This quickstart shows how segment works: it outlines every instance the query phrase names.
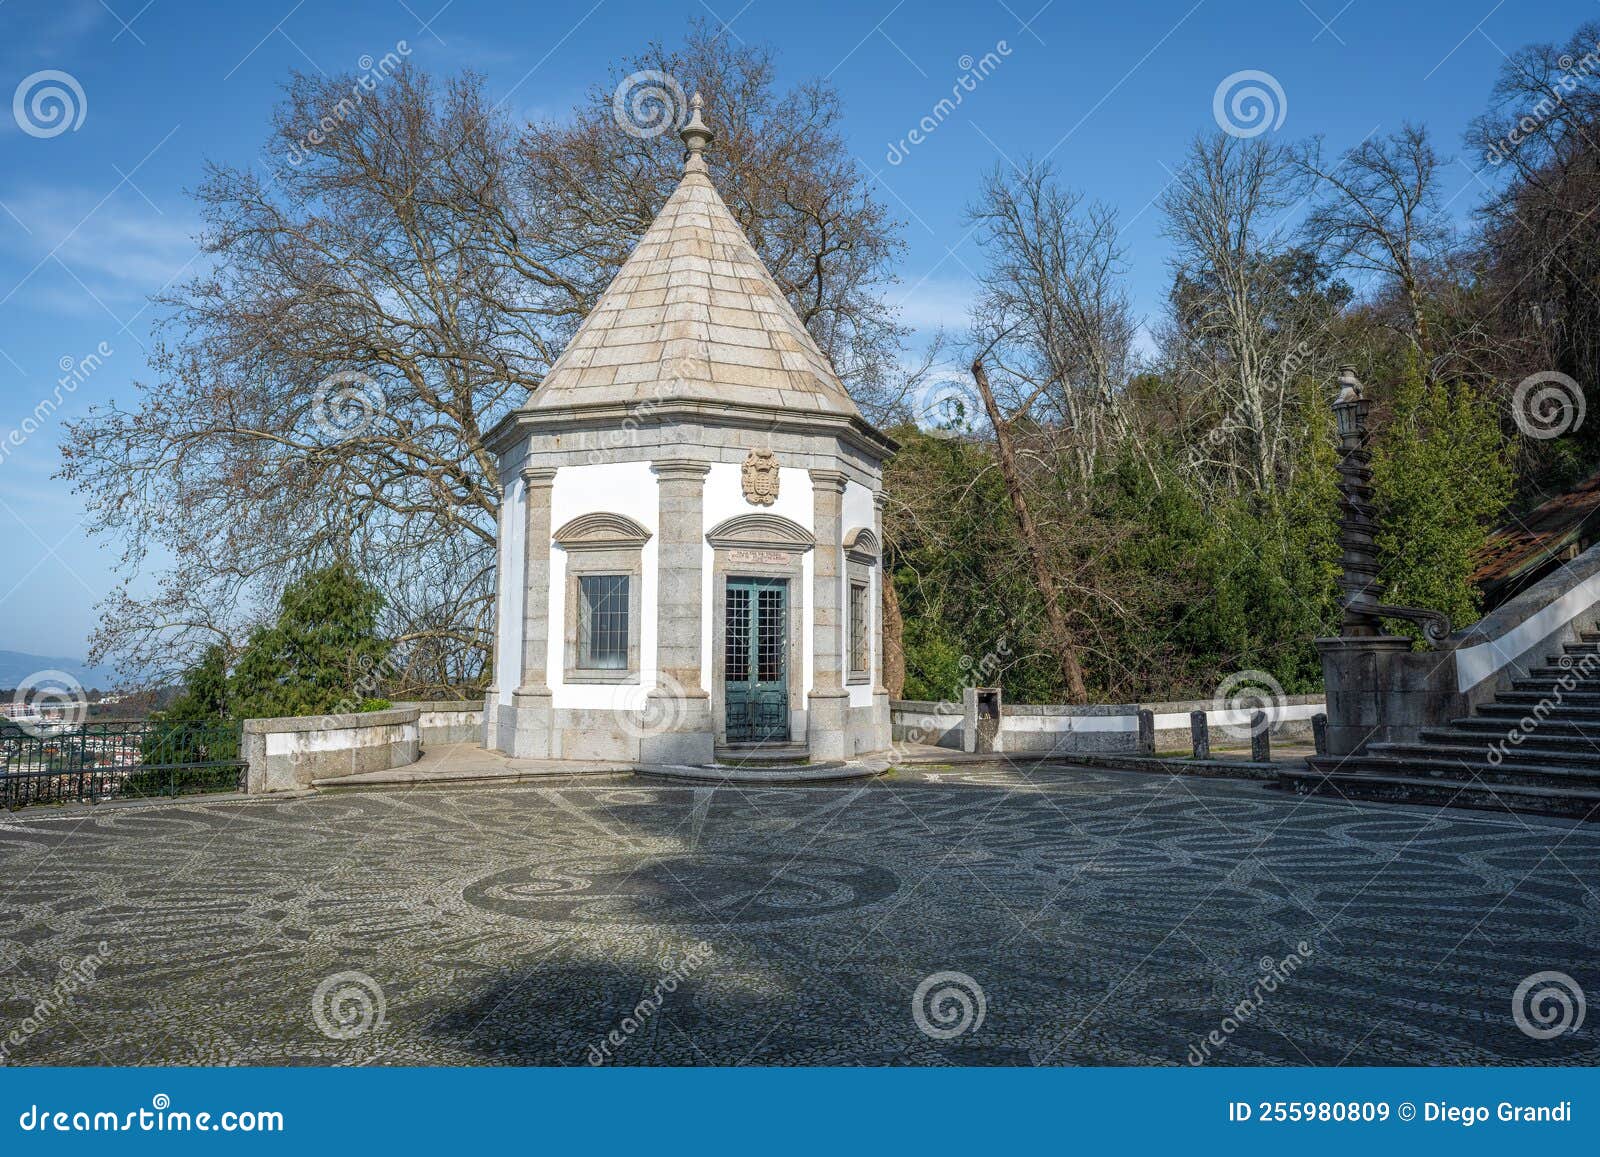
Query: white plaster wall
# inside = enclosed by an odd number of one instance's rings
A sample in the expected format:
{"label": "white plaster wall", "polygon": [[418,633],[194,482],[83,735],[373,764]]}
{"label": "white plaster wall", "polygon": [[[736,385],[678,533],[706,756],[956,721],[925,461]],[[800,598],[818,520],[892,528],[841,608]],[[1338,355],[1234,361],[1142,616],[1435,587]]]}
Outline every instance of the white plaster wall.
{"label": "white plaster wall", "polygon": [[[756,507],[744,498],[742,487],[742,466],[732,463],[711,464],[704,491],[704,530],[708,532],[723,521],[739,515],[758,512],[772,513],[787,518],[810,531],[814,531],[814,504],[812,484],[808,470],[798,468],[779,468],[779,496],[771,507]],[[703,547],[702,576],[702,687],[712,692],[714,588],[713,579],[714,549],[706,543]],[[809,692],[813,684],[813,552],[807,551],[803,558],[803,692]]]}
{"label": "white plaster wall", "polygon": [[[859,528],[874,529],[875,512],[872,491],[855,481],[848,481],[843,495],[841,524],[844,540],[848,540],[852,532]],[[876,671],[876,652],[882,639],[877,624],[881,602],[881,568],[873,567],[868,595],[869,622],[867,632],[869,648],[868,672]],[[844,633],[841,642],[841,651],[847,669],[849,660],[848,587],[848,563],[845,563],[837,604],[844,615]],[[850,707],[871,707],[874,685],[870,678],[868,682],[848,686]]]}
{"label": "white plaster wall", "polygon": [[495,683],[500,704],[510,706],[514,692],[521,682],[521,628],[524,599],[523,565],[524,557],[526,485],[519,478],[506,488],[503,500],[506,509],[502,520],[503,532],[499,546],[499,566],[497,578],[497,641]]}
{"label": "white plaster wall", "polygon": [[[1063,733],[1106,732],[1113,733],[1136,732],[1138,728],[1137,715],[1035,715],[1011,714],[1002,712],[1002,732]],[[1261,708],[1271,724],[1310,720],[1315,715],[1327,711],[1323,703],[1266,705]],[[1213,728],[1228,726],[1249,726],[1254,711],[1241,709],[1213,709],[1206,712],[1209,726]],[[1155,730],[1188,730],[1191,716],[1185,711],[1176,713],[1160,712],[1154,714]]]}
{"label": "white plaster wall", "polygon": [[640,681],[638,685],[566,684],[564,677],[565,660],[566,550],[552,545],[549,596],[548,668],[553,708],[627,710],[642,707],[644,693],[655,686],[657,670],[657,634],[658,482],[647,461],[563,467],[558,470],[552,493],[551,534],[573,519],[586,513],[611,512],[629,516],[652,534],[642,550],[640,649]]}

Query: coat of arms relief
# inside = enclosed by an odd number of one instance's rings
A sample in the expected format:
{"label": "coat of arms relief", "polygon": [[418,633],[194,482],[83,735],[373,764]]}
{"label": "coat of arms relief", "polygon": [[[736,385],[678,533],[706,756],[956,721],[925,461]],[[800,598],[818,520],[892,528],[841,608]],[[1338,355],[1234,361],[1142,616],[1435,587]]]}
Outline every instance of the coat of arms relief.
{"label": "coat of arms relief", "polygon": [[779,471],[774,451],[752,448],[742,466],[742,486],[744,497],[749,503],[760,506],[772,506],[777,499],[779,490]]}

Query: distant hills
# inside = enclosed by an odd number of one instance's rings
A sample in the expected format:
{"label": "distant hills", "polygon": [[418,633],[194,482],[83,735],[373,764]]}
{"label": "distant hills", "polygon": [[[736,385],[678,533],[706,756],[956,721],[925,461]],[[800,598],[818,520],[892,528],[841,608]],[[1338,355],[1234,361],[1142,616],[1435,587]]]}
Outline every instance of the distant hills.
{"label": "distant hills", "polygon": [[88,690],[110,691],[116,686],[118,675],[113,668],[91,666],[79,659],[43,656],[0,649],[0,689],[13,689],[34,674],[49,670],[63,671],[77,679]]}

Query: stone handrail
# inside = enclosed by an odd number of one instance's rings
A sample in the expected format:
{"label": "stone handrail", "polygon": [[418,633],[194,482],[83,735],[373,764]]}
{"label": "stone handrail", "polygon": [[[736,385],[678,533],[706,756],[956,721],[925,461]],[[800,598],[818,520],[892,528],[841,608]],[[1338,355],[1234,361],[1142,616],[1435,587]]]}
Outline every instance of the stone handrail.
{"label": "stone handrail", "polygon": [[1318,639],[1327,693],[1329,753],[1337,757],[1363,752],[1376,744],[1417,744],[1430,729],[1449,727],[1544,663],[1593,621],[1600,599],[1600,547],[1596,545],[1468,627],[1449,636],[1433,650],[1415,651],[1409,639],[1386,636]]}
{"label": "stone handrail", "polygon": [[1454,652],[1457,691],[1470,696],[1481,687],[1487,694],[1559,650],[1560,644],[1571,639],[1600,604],[1600,544],[1578,556],[1448,640],[1447,647]]}

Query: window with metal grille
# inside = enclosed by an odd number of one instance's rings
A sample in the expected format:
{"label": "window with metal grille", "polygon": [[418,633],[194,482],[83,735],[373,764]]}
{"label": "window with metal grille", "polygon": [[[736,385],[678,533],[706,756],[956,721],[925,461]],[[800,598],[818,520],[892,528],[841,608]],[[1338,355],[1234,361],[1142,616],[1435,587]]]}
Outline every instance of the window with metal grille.
{"label": "window with metal grille", "polygon": [[784,680],[784,652],[786,623],[784,607],[785,591],[782,587],[768,587],[758,590],[757,611],[758,626],[757,651],[757,677],[760,682],[769,683]]}
{"label": "window with metal grille", "polygon": [[744,683],[750,679],[750,589],[729,587],[727,596],[725,658],[725,679],[732,683]]}
{"label": "window with metal grille", "polygon": [[849,612],[849,651],[850,671],[852,675],[865,675],[868,668],[868,585],[855,583],[850,585]]}
{"label": "window with metal grille", "polygon": [[624,669],[628,666],[629,632],[629,576],[623,575],[580,576],[578,659],[579,668]]}

